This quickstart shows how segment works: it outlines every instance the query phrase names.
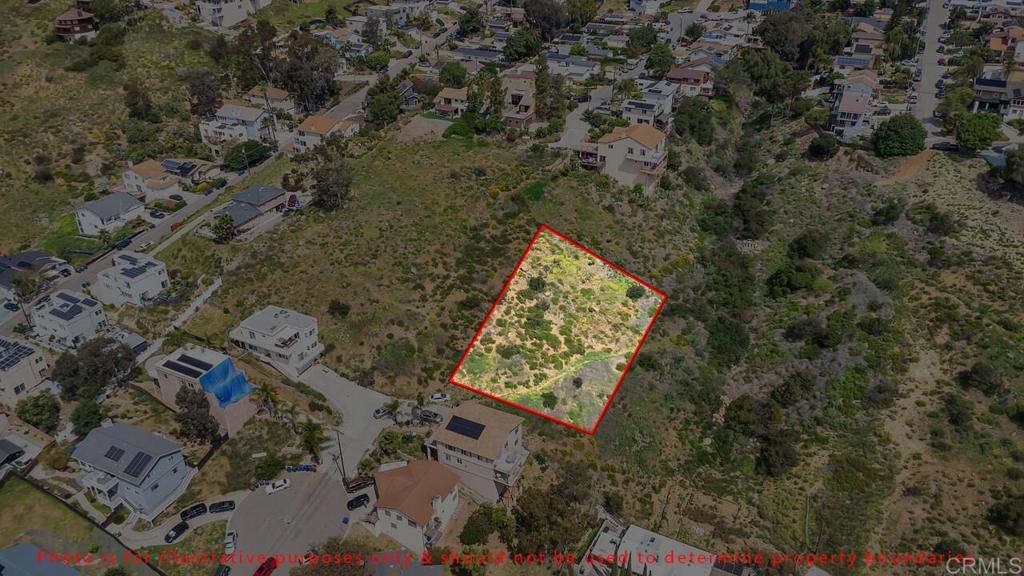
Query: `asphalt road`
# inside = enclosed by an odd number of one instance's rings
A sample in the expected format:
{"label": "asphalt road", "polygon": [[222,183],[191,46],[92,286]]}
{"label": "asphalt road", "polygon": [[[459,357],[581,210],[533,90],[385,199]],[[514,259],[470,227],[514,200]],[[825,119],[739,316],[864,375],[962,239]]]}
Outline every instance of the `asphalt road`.
{"label": "asphalt road", "polygon": [[936,96],[936,90],[935,85],[945,71],[945,67],[939,66],[938,59],[944,56],[938,53],[939,39],[943,32],[942,25],[947,20],[949,11],[943,7],[943,0],[929,0],[927,17],[925,23],[925,50],[918,55],[919,65],[922,72],[921,82],[915,83],[915,90],[918,96],[918,101],[911,108],[913,114],[923,122],[930,136],[937,136],[941,131],[941,127],[933,115],[939,100]]}
{"label": "asphalt road", "polygon": [[[119,532],[122,542],[133,549],[152,546],[165,545],[164,537],[170,529],[180,521],[180,516],[175,515],[160,525],[148,530],[139,532],[128,528]],[[194,528],[207,524],[223,520],[229,520],[235,512],[209,513],[188,521],[189,530],[176,541],[180,542]],[[252,493],[247,490],[228,494],[208,500],[206,505],[226,500],[234,500],[237,508],[245,498],[249,497]]]}
{"label": "asphalt road", "polygon": [[229,529],[238,532],[236,548],[240,554],[301,554],[331,537],[344,537],[351,523],[372,510],[372,504],[356,511],[356,518],[350,517],[348,525],[341,520],[351,514],[346,507],[348,500],[357,494],[348,495],[340,481],[330,475],[321,473],[293,473],[284,475],[291,481],[290,487],[277,493],[268,495],[263,488],[258,489],[240,503],[229,523]]}

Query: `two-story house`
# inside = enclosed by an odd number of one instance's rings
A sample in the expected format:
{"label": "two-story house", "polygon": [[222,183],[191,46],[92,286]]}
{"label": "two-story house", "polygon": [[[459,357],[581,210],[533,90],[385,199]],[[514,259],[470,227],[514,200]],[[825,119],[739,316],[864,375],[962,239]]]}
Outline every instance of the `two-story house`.
{"label": "two-story house", "polygon": [[457,473],[463,486],[484,500],[493,503],[512,500],[516,494],[515,487],[525,465],[529,453],[523,445],[522,434],[523,418],[473,402],[465,402],[454,408],[441,425],[426,441],[427,456]]}
{"label": "two-story house", "polygon": [[55,32],[57,37],[66,42],[74,42],[80,39],[88,39],[96,36],[98,28],[98,24],[94,15],[91,13],[78,8],[71,8],[57,17],[55,21]]}
{"label": "two-story house", "polygon": [[668,117],[670,113],[670,108],[666,110],[664,102],[644,99],[630,99],[623,102],[621,110],[622,118],[630,122],[630,124],[644,124],[660,128],[667,125]]}
{"label": "two-story house", "polygon": [[60,347],[75,348],[81,344],[98,336],[108,328],[108,321],[102,306],[99,302],[81,293],[62,289],[50,295],[45,296],[34,303],[30,314],[35,333],[42,339]]}
{"label": "two-story house", "polygon": [[173,194],[180,194],[181,189],[178,177],[166,169],[161,162],[152,159],[148,159],[142,162],[135,164],[129,161],[129,168],[122,173],[122,179],[125,191],[134,196],[146,202],[151,202],[161,199],[166,199]]}
{"label": "two-story house", "polygon": [[13,254],[6,256],[0,256],[0,302],[7,301],[17,301],[19,289],[17,284],[19,276],[32,279],[37,282],[52,281],[64,276],[70,276],[74,270],[67,262],[43,251],[32,250]]}
{"label": "two-story house", "polygon": [[505,90],[506,100],[504,107],[503,122],[506,127],[522,130],[527,129],[535,120],[535,81],[532,73],[513,73],[502,78],[502,84]]}
{"label": "two-story house", "polygon": [[123,192],[115,192],[95,200],[86,203],[75,209],[75,218],[77,226],[82,235],[95,236],[103,231],[114,232],[125,226],[132,220],[143,217],[145,213],[145,205],[135,198]]}
{"label": "two-story house", "polygon": [[245,95],[243,99],[254,106],[262,108],[267,107],[288,114],[295,114],[296,107],[291,97],[287,91],[276,87],[254,86]]}
{"label": "two-story house", "polygon": [[830,119],[830,125],[833,132],[844,142],[850,142],[861,136],[870,136],[873,132],[873,123],[874,105],[870,94],[852,90],[848,90],[842,94],[833,107]]}
{"label": "two-story house", "polygon": [[229,356],[211,349],[194,346],[186,346],[175,351],[155,363],[151,368],[164,402],[177,407],[176,395],[184,387],[205,392],[210,405],[210,413],[218,423],[222,432],[233,437],[251,417],[257,413],[257,407],[250,395],[254,388],[248,381],[245,374],[237,369]]}
{"label": "two-story house", "polygon": [[348,138],[358,133],[361,127],[358,117],[352,117],[341,120],[327,116],[320,116],[314,115],[308,117],[298,126],[294,140],[294,147],[297,152],[305,152],[318,146],[330,136],[337,133],[343,138]]}
{"label": "two-story house", "polygon": [[115,254],[111,259],[111,267],[100,271],[91,289],[93,295],[103,303],[114,306],[120,306],[126,303],[140,306],[148,303],[167,288],[170,284],[165,265],[160,261],[146,254],[126,251]]}
{"label": "two-story house", "polygon": [[681,96],[693,97],[697,96],[710,97],[714,94],[714,85],[712,72],[711,57],[706,57],[683,64],[674,64],[666,75],[666,80],[679,85]]}
{"label": "two-story house", "polygon": [[111,508],[124,504],[133,516],[151,522],[183,493],[194,474],[194,469],[189,467],[183,456],[181,445],[141,428],[116,421],[110,425],[93,429],[74,449],[72,456],[82,468],[78,481],[101,503]]}
{"label": "two-story house", "polygon": [[203,143],[210,147],[216,154],[221,154],[229,145],[245,141],[256,140],[269,141],[273,140],[273,114],[263,109],[230,104],[226,104],[217,110],[212,118],[201,121],[199,125],[200,133]]}
{"label": "two-story house", "polygon": [[318,337],[318,324],[315,318],[295,311],[271,305],[249,316],[237,327],[230,332],[230,339],[233,345],[250,352],[262,360],[268,363],[290,378],[295,379],[319,359],[325,349]]}
{"label": "two-story house", "polygon": [[285,190],[273,186],[258,184],[249,187],[232,197],[232,201],[225,206],[214,211],[211,216],[213,223],[222,215],[228,215],[232,220],[236,236],[243,235],[252,231],[261,224],[267,222],[284,210],[287,204],[288,196]]}
{"label": "two-story house", "polygon": [[459,476],[437,462],[426,460],[416,460],[408,463],[404,462],[384,465],[374,474],[376,497],[375,509],[364,523],[375,535],[386,534],[410,551],[418,553],[431,547],[439,541],[459,505],[458,483]]}
{"label": "two-story house", "polygon": [[585,142],[573,148],[585,168],[598,169],[620,184],[629,187],[640,186],[647,192],[655,185],[664,171],[667,159],[665,134],[659,130],[646,124],[634,124],[627,127],[617,127],[596,142]]}
{"label": "two-story house", "polygon": [[30,396],[36,387],[45,379],[49,366],[43,354],[29,344],[16,340],[0,337],[0,403],[13,409],[21,399]]}
{"label": "two-story house", "polygon": [[271,4],[271,0],[196,0],[195,5],[198,12],[199,19],[210,26],[217,28],[229,28],[241,22],[258,11]]}
{"label": "two-story house", "polygon": [[445,87],[437,94],[434,100],[434,111],[438,114],[450,118],[457,118],[468,108],[468,87],[459,88]]}

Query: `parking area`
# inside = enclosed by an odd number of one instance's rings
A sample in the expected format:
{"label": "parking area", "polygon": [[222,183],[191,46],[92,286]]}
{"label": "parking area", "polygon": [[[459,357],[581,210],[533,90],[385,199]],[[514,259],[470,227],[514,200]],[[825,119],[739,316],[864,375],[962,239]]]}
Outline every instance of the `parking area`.
{"label": "parking area", "polygon": [[[301,554],[331,537],[344,537],[350,525],[365,516],[372,508],[372,489],[368,489],[371,502],[353,513],[347,510],[346,503],[359,494],[347,494],[341,482],[331,475],[320,473],[293,473],[284,475],[292,483],[287,489],[269,495],[261,487],[240,503],[229,524],[229,529],[238,532],[237,551],[244,554],[274,553]],[[348,525],[342,520],[349,516]]]}

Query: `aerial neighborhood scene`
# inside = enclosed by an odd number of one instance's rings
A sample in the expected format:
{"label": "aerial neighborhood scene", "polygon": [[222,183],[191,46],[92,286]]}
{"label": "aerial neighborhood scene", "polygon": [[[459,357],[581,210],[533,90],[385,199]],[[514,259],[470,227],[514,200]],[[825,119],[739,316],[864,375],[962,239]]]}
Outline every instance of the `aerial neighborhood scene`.
{"label": "aerial neighborhood scene", "polygon": [[783,576],[1020,573],[1024,568],[1024,5],[1014,0],[0,0],[0,576]]}

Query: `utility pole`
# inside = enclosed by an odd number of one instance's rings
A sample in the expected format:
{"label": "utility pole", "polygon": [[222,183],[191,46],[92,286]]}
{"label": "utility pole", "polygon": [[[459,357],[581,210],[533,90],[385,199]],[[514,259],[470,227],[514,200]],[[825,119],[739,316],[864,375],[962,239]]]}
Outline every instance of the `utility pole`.
{"label": "utility pole", "polygon": [[339,470],[342,475],[343,483],[347,483],[347,476],[343,456],[341,441],[340,436],[340,432],[335,428],[336,437],[338,446],[338,457],[334,460],[339,466]]}

